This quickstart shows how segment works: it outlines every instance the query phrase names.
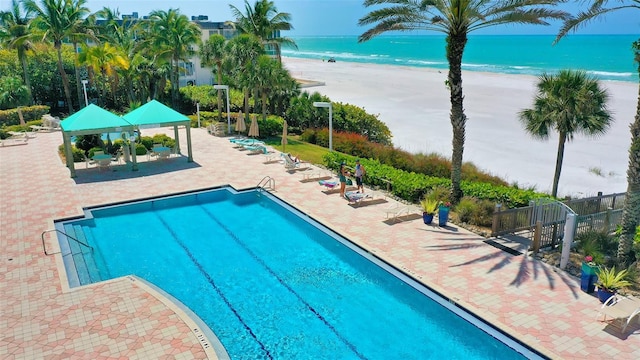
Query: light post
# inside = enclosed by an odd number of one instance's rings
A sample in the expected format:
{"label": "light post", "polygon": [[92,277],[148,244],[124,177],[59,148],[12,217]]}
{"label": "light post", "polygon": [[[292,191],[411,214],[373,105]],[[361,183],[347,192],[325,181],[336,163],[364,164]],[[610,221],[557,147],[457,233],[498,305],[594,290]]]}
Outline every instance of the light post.
{"label": "light post", "polygon": [[332,151],[332,104],[329,102],[313,102],[313,106],[315,107],[324,108],[328,108],[329,110],[329,150]]}
{"label": "light post", "polygon": [[227,85],[214,85],[214,89],[219,90],[225,90],[226,96],[226,108],[227,112],[228,128],[228,133],[231,133],[230,116],[229,94],[229,86]]}
{"label": "light post", "polygon": [[88,82],[86,79],[81,81],[83,86],[84,95],[85,103],[85,107],[89,105],[88,104],[87,91],[86,86]]}

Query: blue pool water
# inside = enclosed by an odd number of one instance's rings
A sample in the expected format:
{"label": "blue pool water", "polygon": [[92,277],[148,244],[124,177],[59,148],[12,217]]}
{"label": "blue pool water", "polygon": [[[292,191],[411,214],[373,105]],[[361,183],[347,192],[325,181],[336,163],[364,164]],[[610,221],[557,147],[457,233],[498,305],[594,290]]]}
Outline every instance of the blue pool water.
{"label": "blue pool water", "polygon": [[[355,247],[270,195],[253,191],[239,193],[227,188],[92,210],[92,218],[64,223],[66,232],[73,229],[95,249],[86,264],[97,267],[101,280],[133,274],[150,281],[175,297],[197,314],[215,333],[233,359],[422,359],[434,357],[453,359],[518,359],[524,356],[450,310],[442,300],[436,301],[425,295],[429,290],[420,290],[392,274],[398,272],[367,255],[354,251]],[[528,357],[537,356],[527,350],[519,348]],[[484,329],[495,335],[500,335],[496,330]],[[506,341],[517,347],[511,339]]]}

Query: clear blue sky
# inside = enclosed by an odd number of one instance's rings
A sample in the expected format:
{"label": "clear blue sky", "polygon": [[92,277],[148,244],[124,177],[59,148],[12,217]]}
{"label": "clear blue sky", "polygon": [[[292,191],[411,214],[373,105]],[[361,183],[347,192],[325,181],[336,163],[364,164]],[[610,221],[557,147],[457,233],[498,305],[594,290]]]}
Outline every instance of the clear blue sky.
{"label": "clear blue sky", "polygon": [[[364,8],[361,0],[274,0],[276,6],[280,12],[289,12],[292,16],[293,30],[284,34],[288,36],[331,35],[359,35],[367,29],[357,25],[357,21],[371,9]],[[113,9],[118,8],[121,14],[130,14],[137,11],[140,16],[146,15],[153,10],[167,10],[171,8],[179,8],[181,13],[190,17],[196,15],[208,15],[210,21],[225,21],[234,19],[229,8],[230,3],[242,10],[244,10],[244,0],[175,0],[171,1],[161,0],[87,0],[87,6],[94,12],[106,6]],[[629,9],[609,14],[604,20],[596,21],[579,31],[580,34],[640,34],[640,9]],[[510,25],[484,30],[483,34],[556,34],[560,24],[554,24],[550,26],[532,26]],[[574,0],[562,8],[574,14],[578,8]],[[0,0],[0,9],[9,10],[10,0]],[[256,0],[250,0],[250,4],[254,4]],[[618,1],[610,1],[612,5]]]}

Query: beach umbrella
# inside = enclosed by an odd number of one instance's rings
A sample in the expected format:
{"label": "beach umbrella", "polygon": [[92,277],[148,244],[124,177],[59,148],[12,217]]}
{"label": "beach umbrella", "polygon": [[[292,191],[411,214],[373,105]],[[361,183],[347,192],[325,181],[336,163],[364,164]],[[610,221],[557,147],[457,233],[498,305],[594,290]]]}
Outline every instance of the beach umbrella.
{"label": "beach umbrella", "polygon": [[285,150],[287,142],[287,131],[288,125],[286,121],[284,121],[283,128],[283,132],[281,141],[283,148],[283,152],[285,152]]}
{"label": "beach umbrella", "polygon": [[238,132],[244,132],[246,129],[246,125],[242,111],[240,111],[237,118],[235,129]]}
{"label": "beach umbrella", "polygon": [[258,137],[259,135],[259,129],[256,116],[254,113],[252,116],[251,114],[251,119],[252,119],[248,134],[248,136],[253,136]]}

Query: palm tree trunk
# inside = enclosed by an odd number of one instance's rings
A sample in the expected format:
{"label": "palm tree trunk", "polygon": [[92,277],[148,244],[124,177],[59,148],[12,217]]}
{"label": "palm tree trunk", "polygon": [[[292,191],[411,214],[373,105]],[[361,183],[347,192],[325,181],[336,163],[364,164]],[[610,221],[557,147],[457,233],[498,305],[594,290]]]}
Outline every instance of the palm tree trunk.
{"label": "palm tree trunk", "polygon": [[249,116],[249,90],[250,89],[246,88],[244,90],[244,107],[246,116]]}
{"label": "palm tree trunk", "polygon": [[562,167],[563,160],[564,150],[566,139],[566,133],[560,131],[559,135],[559,139],[557,155],[552,191],[552,196],[557,198],[557,193],[559,181],[560,176]]}
{"label": "palm tree trunk", "polygon": [[[222,90],[219,89],[217,93],[218,118],[218,121],[221,122],[222,120],[221,110],[222,106]],[[219,62],[217,65],[217,81],[218,85],[220,85],[222,81],[222,64]],[[227,89],[227,96],[231,96],[229,94],[229,89]],[[230,112],[230,109],[226,109],[227,112]]]}
{"label": "palm tree trunk", "polygon": [[463,195],[461,188],[461,173],[464,147],[465,137],[466,115],[464,115],[461,67],[463,52],[467,41],[466,32],[460,34],[448,34],[446,51],[449,65],[448,84],[450,92],[451,111],[450,118],[453,130],[452,150],[451,191],[451,201],[455,203],[459,202]]}
{"label": "palm tree trunk", "polygon": [[261,101],[263,121],[266,121],[267,115],[267,95],[266,91],[263,91],[262,94],[262,99]]}
{"label": "palm tree trunk", "polygon": [[18,56],[20,59],[21,65],[23,69],[23,72],[25,85],[28,91],[29,101],[29,105],[33,105],[34,103],[30,81],[30,79],[28,69],[28,65],[26,59],[26,55],[24,51],[25,50],[18,49]]}
{"label": "palm tree trunk", "polygon": [[63,86],[68,107],[69,110],[69,114],[73,114],[74,110],[73,110],[70,92],[70,88],[68,78],[66,73],[64,70],[61,51],[61,44],[54,44],[57,51],[58,63],[58,69],[61,75],[63,82]]}
{"label": "palm tree trunk", "polygon": [[[640,218],[640,85],[639,90],[636,115],[635,120],[631,127],[632,142],[629,152],[629,164],[627,174],[627,178],[628,184],[625,203],[623,209],[621,229],[621,234],[618,247],[617,260],[619,264],[628,264],[631,250],[634,239],[635,231],[639,224]],[[640,75],[640,61],[638,70]],[[640,253],[635,255],[640,258]]]}
{"label": "palm tree trunk", "polygon": [[73,43],[74,49],[75,62],[74,66],[75,74],[76,85],[76,89],[79,106],[81,107],[84,102],[83,94],[82,92],[81,85],[80,72],[78,67],[77,64],[79,64],[78,53],[77,49],[79,45],[75,42]]}

